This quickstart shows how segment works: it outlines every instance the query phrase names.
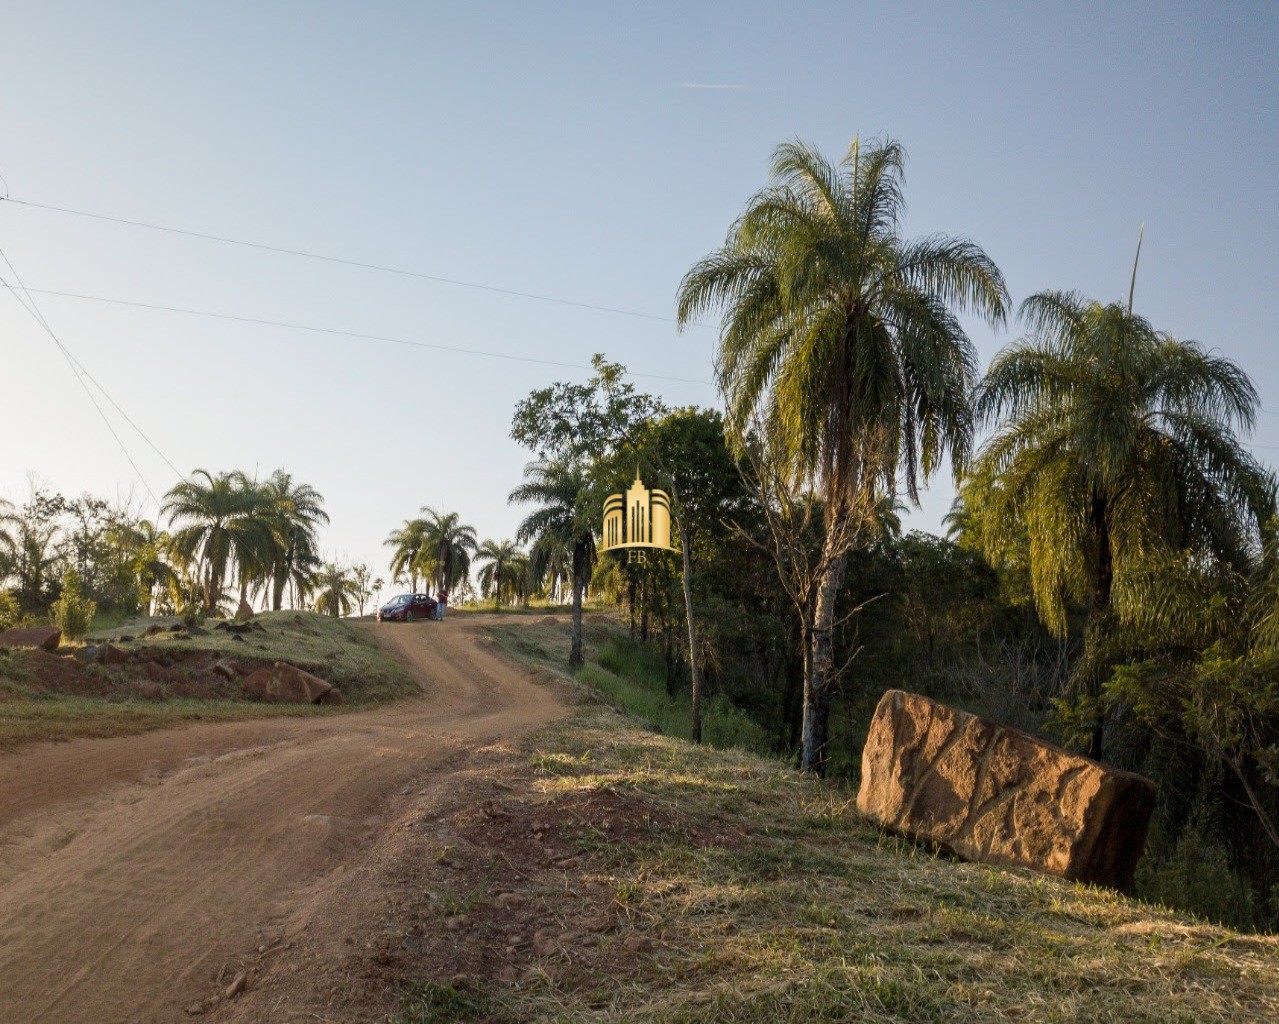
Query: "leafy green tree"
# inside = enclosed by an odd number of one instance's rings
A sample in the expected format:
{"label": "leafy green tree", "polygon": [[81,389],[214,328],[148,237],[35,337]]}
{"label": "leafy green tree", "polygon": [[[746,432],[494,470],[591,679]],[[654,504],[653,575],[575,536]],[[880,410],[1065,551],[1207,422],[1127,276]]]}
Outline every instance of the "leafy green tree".
{"label": "leafy green tree", "polygon": [[1187,554],[1245,570],[1262,524],[1274,511],[1273,482],[1241,444],[1234,430],[1253,426],[1258,400],[1251,381],[1235,363],[1164,333],[1120,303],[1104,305],[1072,293],[1049,291],[1032,296],[1020,308],[1030,334],[997,355],[981,387],[977,411],[999,427],[983,446],[974,466],[986,552],[996,562],[1004,554],[1007,537],[1023,532],[1028,541],[1029,581],[1039,615],[1055,635],[1065,634],[1071,605],[1085,607],[1086,641],[1076,680],[1085,715],[1092,719],[1089,754],[1102,756],[1105,721],[1098,699],[1111,662],[1106,652],[1113,618],[1139,616],[1149,596],[1140,585],[1150,564]]}
{"label": "leafy green tree", "polygon": [[533,542],[534,552],[541,558],[557,549],[571,552],[572,620],[572,636],[569,664],[575,670],[583,665],[582,626],[582,599],[596,560],[595,525],[599,506],[584,470],[578,466],[552,461],[537,461],[525,467],[525,481],[511,492],[510,502],[537,506],[521,523],[517,531],[517,543]]}
{"label": "leafy green tree", "polygon": [[497,541],[487,540],[479,545],[475,555],[475,561],[484,563],[479,572],[478,578],[482,593],[486,596],[492,596],[497,607],[501,607],[503,596],[513,599],[519,595],[526,572],[526,562],[521,559],[522,553],[516,543],[510,540]]}
{"label": "leafy green tree", "polygon": [[225,586],[239,559],[245,567],[262,564],[261,553],[264,547],[264,536],[269,530],[269,509],[260,491],[239,471],[217,473],[216,477],[203,469],[197,469],[190,478],[175,485],[167,494],[161,510],[174,528],[172,540],[173,549],[185,561],[196,566],[204,595],[204,611],[211,614],[217,610]]}
{"label": "leafy green tree", "polygon": [[331,563],[325,563],[317,576],[315,610],[320,613],[338,617],[344,616],[350,613],[353,602],[359,600],[359,586],[352,576],[350,569]]}
{"label": "leafy green tree", "polygon": [[664,411],[660,401],[638,391],[625,380],[625,368],[597,354],[591,359],[595,374],[584,384],[562,383],[534,391],[517,405],[511,432],[512,438],[535,454],[539,459],[586,465],[627,443],[635,429]]}
{"label": "leafy green tree", "polygon": [[948,451],[958,466],[968,454],[972,425],[969,397],[976,377],[975,352],[955,313],[969,310],[996,324],[1005,320],[1008,297],[1002,274],[983,250],[971,241],[934,235],[911,241],[900,238],[904,154],[892,140],[863,147],[855,142],[838,166],[804,143],[787,143],[775,151],[771,184],[751,198],[744,214],[731,228],[724,246],[689,269],[680,287],[677,312],[681,327],[716,309],[723,312],[717,368],[734,434],[743,439],[755,423],[771,435],[783,475],[812,481],[824,505],[824,553],[812,616],[805,688],[801,767],[824,773],[830,704],[836,681],[833,645],[835,605],[850,548],[861,543],[859,524],[884,495],[918,499],[918,483],[935,471]]}
{"label": "leafy green tree", "polygon": [[58,568],[63,559],[57,545],[62,532],[59,520],[66,509],[66,501],[61,495],[33,486],[31,496],[20,509],[9,508],[0,522],[8,538],[4,546],[8,553],[9,573],[16,581],[16,597],[23,612],[27,614],[45,613],[58,588]]}
{"label": "leafy green tree", "polygon": [[60,596],[52,605],[53,620],[67,640],[78,640],[85,636],[91,627],[96,610],[96,603],[85,596],[79,572],[73,567],[69,567],[64,577]]}

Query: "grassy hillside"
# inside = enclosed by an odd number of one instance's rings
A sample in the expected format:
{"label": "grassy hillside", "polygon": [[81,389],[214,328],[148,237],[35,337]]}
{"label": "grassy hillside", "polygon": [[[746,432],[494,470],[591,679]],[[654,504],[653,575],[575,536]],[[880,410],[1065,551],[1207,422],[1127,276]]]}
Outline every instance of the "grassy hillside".
{"label": "grassy hillside", "polygon": [[[457,835],[432,856],[422,887],[432,893],[421,927],[436,936],[451,933],[439,960],[407,990],[395,1024],[436,1024],[447,1021],[526,1022],[917,1022],[1232,1022],[1279,1020],[1279,938],[1237,934],[1114,894],[1034,874],[952,862],[870,828],[856,813],[848,792],[800,776],[773,759],[691,745],[664,735],[584,694],[584,707],[572,719],[543,733],[493,774],[494,781],[451,821]],[[523,634],[494,633],[500,642],[546,668],[546,644],[556,637],[549,622]],[[600,625],[593,639],[607,643],[607,628]]]}
{"label": "grassy hillside", "polygon": [[[234,720],[265,716],[339,714],[339,708],[288,705],[269,705],[236,699],[238,684],[225,684],[214,694],[157,701],[138,699],[135,679],[145,678],[137,664],[115,668],[77,663],[36,652],[0,652],[0,750],[30,741],[123,735],[195,721]],[[208,652],[242,662],[286,660],[315,673],[340,687],[348,707],[388,700],[415,691],[416,686],[401,664],[383,651],[366,631],[348,622],[305,612],[285,612],[260,615],[264,631],[247,633],[242,640],[212,629],[193,634],[163,632],[149,638],[141,635],[149,624],[174,625],[172,619],[134,619],[92,634],[131,652],[149,650],[158,653]],[[196,675],[194,665],[178,669]]]}

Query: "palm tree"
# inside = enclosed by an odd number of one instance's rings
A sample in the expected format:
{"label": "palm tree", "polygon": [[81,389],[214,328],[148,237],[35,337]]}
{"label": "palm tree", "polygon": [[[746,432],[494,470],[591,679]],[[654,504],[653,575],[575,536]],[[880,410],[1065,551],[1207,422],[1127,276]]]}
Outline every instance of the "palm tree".
{"label": "palm tree", "polygon": [[217,609],[226,580],[239,559],[242,570],[251,565],[263,547],[266,506],[261,494],[241,471],[219,473],[215,476],[203,469],[197,469],[188,480],[181,481],[167,493],[161,511],[177,529],[173,535],[173,548],[185,562],[192,563],[199,573],[206,612],[212,613]]}
{"label": "palm tree", "polygon": [[480,571],[478,577],[482,593],[493,596],[497,608],[501,607],[503,593],[513,598],[519,595],[523,576],[526,566],[521,560],[522,554],[514,541],[508,540],[500,541],[486,540],[477,549],[474,560],[486,563]]}
{"label": "palm tree", "polygon": [[522,521],[517,531],[517,543],[534,542],[534,551],[539,559],[557,550],[572,551],[572,614],[573,618],[570,666],[575,669],[583,664],[582,633],[582,597],[594,567],[596,554],[594,528],[596,505],[592,501],[585,472],[581,467],[553,461],[537,461],[525,467],[525,482],[512,491],[509,499],[512,503],[537,504],[537,508]]}
{"label": "palm tree", "polygon": [[277,469],[261,488],[268,507],[273,540],[263,581],[271,586],[271,608],[277,611],[281,609],[286,586],[292,585],[296,591],[305,590],[307,576],[318,562],[318,527],[329,523],[330,519],[323,506],[324,498],[311,486],[294,480],[291,474]]}
{"label": "palm tree", "polygon": [[131,524],[118,526],[117,531],[121,544],[128,549],[130,566],[137,581],[139,601],[143,614],[152,614],[152,609],[173,587],[177,580],[177,574],[167,559],[171,537],[148,520],[140,520]]}
{"label": "palm tree", "polygon": [[[1085,604],[1088,621],[1080,687],[1086,699],[1096,704],[1105,667],[1098,655],[1112,610],[1122,619],[1136,614],[1143,567],[1164,556],[1188,555],[1246,569],[1262,525],[1274,511],[1273,483],[1237,440],[1236,428],[1251,429],[1259,402],[1251,381],[1235,363],[1158,331],[1122,303],[1101,304],[1072,293],[1049,291],[1028,298],[1019,312],[1030,334],[998,354],[981,388],[977,408],[981,416],[1000,425],[981,451],[973,469],[984,507],[974,511],[988,524],[1016,524],[1027,536],[1031,589],[1041,619],[1058,637],[1065,634],[1070,603]],[[1094,706],[1090,755],[1101,757],[1105,721]],[[980,529],[990,556],[998,558],[998,541],[1012,530]]]}
{"label": "palm tree", "polygon": [[411,591],[416,593],[419,567],[419,560],[428,540],[428,522],[423,519],[413,519],[404,521],[403,526],[391,532],[384,544],[394,549],[389,566],[394,581],[398,582],[406,572],[409,577]]}
{"label": "palm tree", "polygon": [[774,152],[772,184],[755,195],[720,249],[692,267],[679,287],[678,318],[682,327],[714,309],[723,312],[717,368],[732,433],[743,438],[756,420],[769,432],[786,476],[813,484],[823,502],[824,547],[809,624],[801,762],[805,770],[824,773],[829,707],[835,681],[833,654],[834,607],[850,547],[860,542],[858,524],[872,505],[899,494],[899,480],[910,500],[918,502],[918,487],[949,452],[957,466],[965,460],[971,435],[970,392],[976,376],[975,350],[954,314],[967,309],[996,324],[1005,320],[1008,297],[1002,274],[984,251],[971,241],[934,235],[907,242],[898,234],[903,205],[903,150],[893,140],[862,147],[855,141],[838,166],[804,143],[785,143]]}
{"label": "palm tree", "polygon": [[349,614],[353,602],[359,599],[359,587],[351,575],[350,570],[332,563],[325,563],[318,575],[316,583],[319,592],[315,602],[315,611],[337,617]]}
{"label": "palm tree", "polygon": [[12,522],[13,508],[11,503],[0,497],[0,582],[4,581],[11,573],[16,552],[15,538],[8,525]]}
{"label": "palm tree", "polygon": [[545,591],[550,602],[562,604],[565,591],[571,586],[573,553],[571,547],[563,544],[554,535],[543,535],[536,538],[529,551],[528,575],[531,588]]}
{"label": "palm tree", "polygon": [[457,513],[442,513],[425,506],[421,511],[426,515],[426,532],[427,542],[423,547],[420,558],[424,567],[428,567],[435,586],[453,588],[461,578],[469,575],[471,556],[477,548],[477,537],[474,527],[462,523]]}

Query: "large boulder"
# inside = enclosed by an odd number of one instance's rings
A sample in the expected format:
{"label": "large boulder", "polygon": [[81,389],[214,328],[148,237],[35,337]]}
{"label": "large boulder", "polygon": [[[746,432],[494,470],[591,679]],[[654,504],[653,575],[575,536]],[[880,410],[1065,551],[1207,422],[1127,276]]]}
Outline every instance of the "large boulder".
{"label": "large boulder", "polygon": [[277,661],[273,666],[259,668],[245,678],[243,684],[245,692],[248,696],[267,702],[308,704],[325,703],[334,687],[324,680],[287,663]]}
{"label": "large boulder", "polygon": [[0,634],[0,647],[12,648],[31,647],[51,652],[57,650],[61,639],[61,630],[51,625],[34,627],[11,629]]}
{"label": "large boulder", "polygon": [[1074,880],[1131,891],[1134,869],[1142,853],[1155,800],[1155,785],[1144,777],[1110,768],[1015,730],[913,694],[892,690],[884,695],[875,711],[863,753],[862,780],[857,802],[860,811],[885,829],[939,845],[961,858],[1001,865],[1027,867]]}

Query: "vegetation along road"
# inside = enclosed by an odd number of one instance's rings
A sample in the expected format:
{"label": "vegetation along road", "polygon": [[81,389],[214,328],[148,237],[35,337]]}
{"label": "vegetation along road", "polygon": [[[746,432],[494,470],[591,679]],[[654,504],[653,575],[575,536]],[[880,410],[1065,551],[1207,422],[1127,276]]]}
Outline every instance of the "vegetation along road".
{"label": "vegetation along road", "polygon": [[[302,930],[322,931],[341,900],[376,902],[359,887],[373,877],[365,870],[380,835],[411,797],[417,805],[448,789],[450,777],[475,749],[546,723],[562,712],[554,690],[490,651],[481,638],[485,617],[459,618],[445,625],[369,626],[382,644],[402,657],[422,687],[422,695],[380,710],[330,717],[207,724],[139,736],[28,745],[0,757],[0,1019],[10,1024],[53,1021],[154,1022],[184,1019],[247,981]],[[343,926],[346,940],[360,932]]]}

